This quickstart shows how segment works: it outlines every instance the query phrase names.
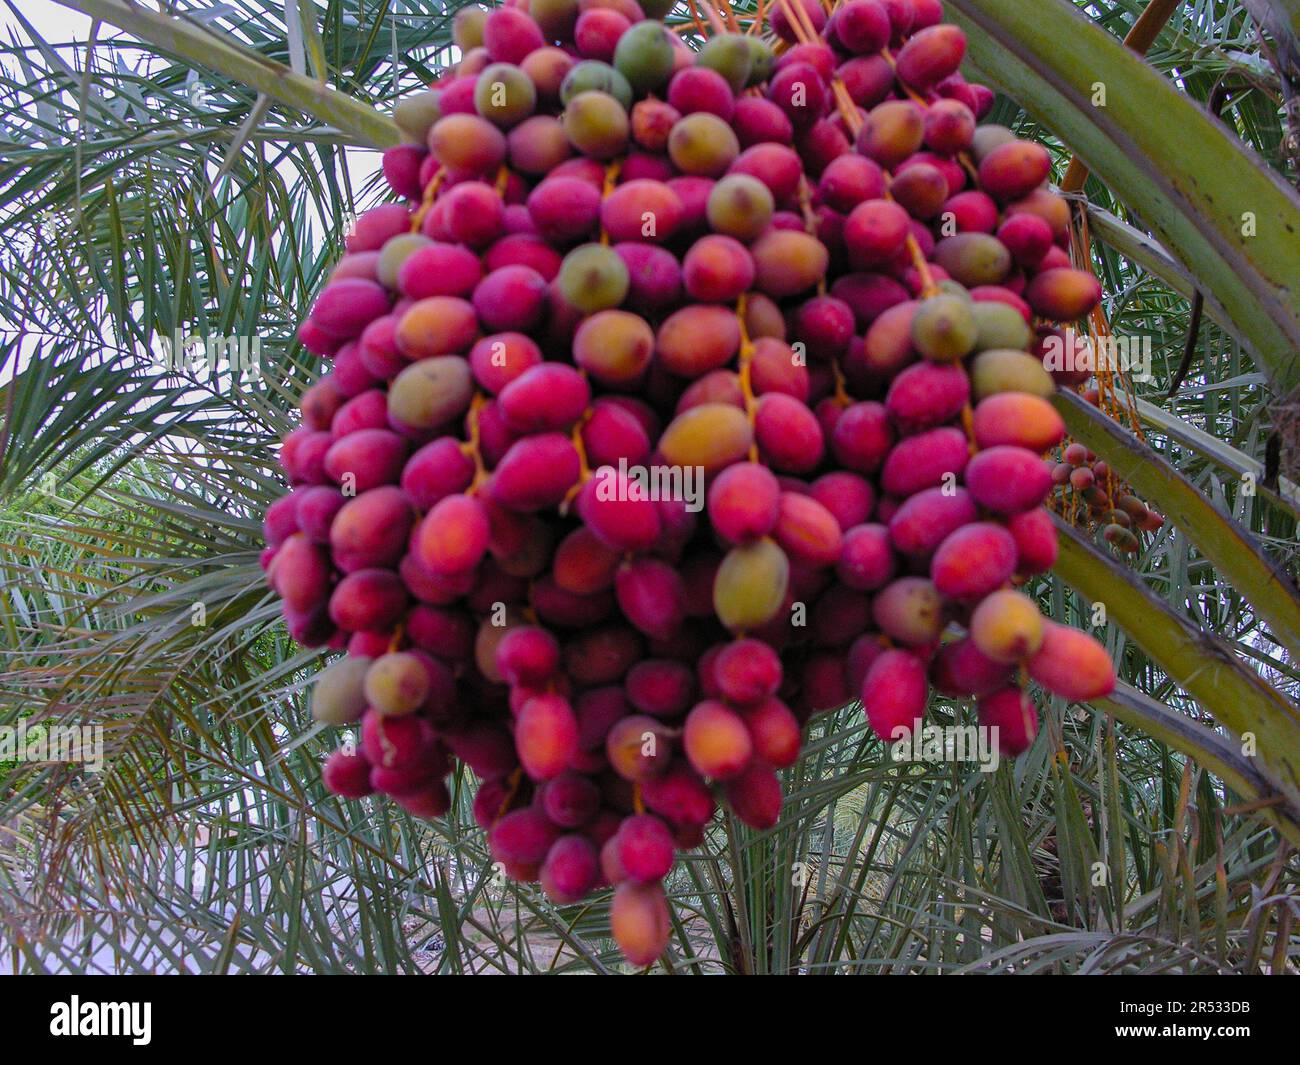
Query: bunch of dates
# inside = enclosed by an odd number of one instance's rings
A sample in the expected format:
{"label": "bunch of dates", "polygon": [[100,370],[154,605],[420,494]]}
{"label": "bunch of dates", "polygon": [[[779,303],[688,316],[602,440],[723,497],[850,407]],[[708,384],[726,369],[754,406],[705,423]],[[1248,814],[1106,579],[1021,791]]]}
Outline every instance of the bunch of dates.
{"label": "bunch of dates", "polygon": [[1057,502],[1063,512],[1075,519],[1073,497],[1077,495],[1084,505],[1088,523],[1100,525],[1102,539],[1120,552],[1134,554],[1141,550],[1142,543],[1138,533],[1156,533],[1164,526],[1164,518],[1135,495],[1126,484],[1118,479],[1107,463],[1080,443],[1072,441],[1061,450],[1061,460],[1053,467],[1053,483],[1060,489]]}
{"label": "bunch of dates", "polygon": [[295,639],[342,654],[315,681],[311,712],[320,723],[360,731],[325,763],[327,788],[351,800],[380,794],[418,817],[445,814],[455,760],[473,772],[475,813],[499,866],[564,905],[613,886],[611,932],[630,962],[646,966],[665,952],[671,925],[663,885],[678,850],[699,846],[719,804],[756,830],[775,825],[783,802],[779,771],[795,763],[810,716],[861,699],[870,727],[887,740],[908,735],[924,719],[930,693],[969,699],[1008,757],[1030,746],[1039,722],[1030,682],[1069,699],[1092,699],[1113,687],[1113,663],[1093,638],[1048,620],[1016,586],[1053,566],[1052,469],[1041,457],[1061,443],[1065,428],[1047,398],[1056,386],[1036,352],[1050,331],[1088,315],[1102,295],[1097,279],[1070,266],[1067,203],[1048,189],[1049,153],[979,121],[993,94],[959,75],[966,42],[933,0],[847,0],[829,15],[816,0],[772,5],[768,31],[684,38],[661,23],[669,0],[537,0],[456,15],[461,61],[432,88],[401,101],[394,117],[408,139],[382,160],[395,199],[361,215],[298,337],[324,364],[279,455],[292,490],[266,513],[264,567]]}

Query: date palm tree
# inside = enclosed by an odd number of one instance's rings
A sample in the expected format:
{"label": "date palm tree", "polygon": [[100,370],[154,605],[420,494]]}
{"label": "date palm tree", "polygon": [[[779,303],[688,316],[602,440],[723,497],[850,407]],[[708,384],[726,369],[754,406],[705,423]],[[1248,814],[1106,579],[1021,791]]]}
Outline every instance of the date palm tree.
{"label": "date palm tree", "polygon": [[[258,567],[261,513],[283,491],[273,449],[319,367],[293,331],[338,253],[350,218],[382,198],[375,151],[397,141],[390,105],[453,61],[449,24],[458,0],[50,1],[46,7],[8,0],[0,54],[0,630],[0,725],[32,736],[67,724],[102,729],[103,766],[0,761],[0,905],[6,968],[22,971],[607,972],[622,968],[607,934],[607,899],[569,908],[495,877],[459,777],[450,814],[432,823],[325,793],[318,768],[330,741],[310,722],[302,692],[323,658],[289,641]],[[1152,341],[1150,376],[1118,379],[1118,421],[1065,393],[1056,399],[1073,437],[1107,461],[1167,522],[1140,554],[1120,556],[1089,531],[1064,524],[1061,565],[1031,588],[1050,612],[1104,638],[1122,673],[1117,693],[1086,706],[1053,701],[1035,747],[991,775],[961,764],[898,761],[869,734],[856,703],[815,719],[779,825],[761,834],[724,819],[672,875],[675,936],[662,967],[691,973],[1291,971],[1299,966],[1300,597],[1295,584],[1300,473],[1300,15],[1287,0],[948,0],[948,15],[969,34],[972,73],[1001,90],[993,118],[1050,147],[1106,292],[1103,328]],[[173,358],[192,337],[230,338],[241,359]],[[964,708],[938,700],[936,720],[959,721]]]}

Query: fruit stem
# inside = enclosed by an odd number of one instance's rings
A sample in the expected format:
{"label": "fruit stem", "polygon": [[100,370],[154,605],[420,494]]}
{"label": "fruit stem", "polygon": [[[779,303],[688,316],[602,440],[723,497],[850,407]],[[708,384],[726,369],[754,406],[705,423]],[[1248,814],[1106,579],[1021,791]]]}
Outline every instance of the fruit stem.
{"label": "fruit stem", "polygon": [[922,295],[929,298],[939,293],[939,289],[934,280],[928,264],[918,242],[910,232],[907,238],[907,248],[920,277],[922,288]]}
{"label": "fruit stem", "polygon": [[[1142,441],[1146,439],[1136,408],[1132,390],[1127,380],[1120,376],[1125,395],[1123,404],[1118,398],[1115,383],[1116,375],[1109,359],[1098,360],[1099,365],[1095,371],[1100,395],[1100,408],[1118,422],[1122,421],[1121,414],[1127,415],[1128,428]],[[1074,204],[1071,212],[1070,255],[1075,268],[1085,270],[1091,268],[1092,243],[1086,207],[1081,204]],[[1099,303],[1090,313],[1088,317],[1090,339],[1096,352],[1100,341],[1108,347],[1112,332],[1102,307]]]}
{"label": "fruit stem", "polygon": [[801,176],[798,191],[798,199],[806,230],[810,234],[815,234],[816,224],[816,219],[812,209],[810,185],[806,176]]}
{"label": "fruit stem", "polygon": [[[704,4],[704,14],[707,19],[713,32],[719,34],[726,34],[726,28],[722,22],[717,12],[713,7],[711,3]],[[693,15],[698,15],[695,0],[688,0],[689,5]]]}
{"label": "fruit stem", "polygon": [[[610,196],[616,186],[623,163],[622,159],[615,159],[609,163],[606,169],[601,194],[602,202]],[[602,221],[600,232],[600,244],[608,247],[610,240],[607,231]]]}
{"label": "fruit stem", "polygon": [[792,4],[785,0],[780,0],[786,11],[787,17],[791,19],[792,24],[797,24],[802,32],[805,42],[815,42],[818,38],[817,32],[811,21],[811,17],[801,3]]}
{"label": "fruit stem", "polygon": [[968,401],[963,407],[961,413],[961,420],[968,442],[970,454],[975,454],[978,450],[975,440],[973,420],[973,410],[971,405]]}
{"label": "fruit stem", "polygon": [[445,168],[439,167],[430,180],[424,192],[420,206],[412,217],[412,222],[410,228],[410,232],[417,232],[421,230],[424,218],[431,208],[440,187],[445,178]]}
{"label": "fruit stem", "polygon": [[461,452],[473,460],[475,471],[470,485],[466,492],[467,496],[475,494],[488,479],[489,475],[482,458],[480,447],[481,435],[479,420],[479,413],[487,401],[482,392],[476,391],[472,400],[467,419],[469,439],[461,445]]}
{"label": "fruit stem", "polygon": [[522,781],[523,767],[517,767],[510,776],[508,790],[499,807],[493,822],[494,824],[506,814],[517,794]]}
{"label": "fruit stem", "polygon": [[[908,98],[923,108],[929,108],[929,100],[915,91],[907,85],[902,85],[903,89]],[[888,47],[881,49],[881,54],[891,69],[896,72],[897,66],[896,60]]]}
{"label": "fruit stem", "polygon": [[[810,185],[805,176],[801,176],[798,191],[798,200],[803,218],[806,232],[811,236],[816,237],[817,223],[816,217],[812,210]],[[819,278],[817,288],[819,296],[825,296],[827,290],[825,274]]]}
{"label": "fruit stem", "polygon": [[[856,139],[861,130],[863,123],[857,107],[842,80],[837,77],[832,80],[832,89],[836,99],[837,107],[846,126]],[[906,240],[906,246],[921,283],[922,295],[928,298],[934,296],[939,291],[921,248],[915,237],[909,230]],[[885,198],[891,202],[895,201],[886,188]],[[788,0],[778,0],[782,5],[788,12]],[[885,169],[885,179],[892,179],[892,174]],[[887,49],[883,52],[893,65]],[[920,106],[927,106],[924,100],[920,100]]]}
{"label": "fruit stem", "polygon": [[736,15],[730,4],[730,0],[717,0],[723,21],[728,27],[734,27],[738,25]]}
{"label": "fruit stem", "polygon": [[852,405],[854,401],[847,389],[847,381],[837,358],[831,357],[830,363],[834,378],[834,396],[837,402],[841,407],[846,408]]}
{"label": "fruit stem", "polygon": [[709,30],[702,19],[700,13],[694,0],[688,0],[690,14],[696,30],[700,36],[707,40],[710,36]]}
{"label": "fruit stem", "polygon": [[[578,479],[568,491],[560,505],[559,512],[563,515],[567,513],[573,501],[586,483],[592,477],[592,473],[582,434],[583,429],[594,413],[594,409],[588,406],[572,429],[570,439],[580,459],[580,470]],[[584,377],[586,371],[580,371]]]}
{"label": "fruit stem", "polygon": [[746,416],[751,426],[752,439],[749,451],[749,460],[754,463],[759,460],[758,446],[756,436],[753,432],[756,424],[756,401],[752,387],[751,371],[753,352],[753,345],[748,333],[746,318],[748,293],[742,293],[737,300],[736,314],[741,340],[738,358],[739,376]]}

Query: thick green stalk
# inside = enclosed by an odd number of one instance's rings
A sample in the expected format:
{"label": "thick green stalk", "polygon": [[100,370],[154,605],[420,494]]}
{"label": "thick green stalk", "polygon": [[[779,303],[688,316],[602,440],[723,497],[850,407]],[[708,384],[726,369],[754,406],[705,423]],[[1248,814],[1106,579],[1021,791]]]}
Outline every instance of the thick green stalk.
{"label": "thick green stalk", "polygon": [[1072,527],[1059,520],[1060,556],[1053,571],[1091,601],[1104,604],[1109,618],[1122,627],[1158,668],[1193,697],[1221,724],[1242,740],[1252,736],[1253,753],[1246,756],[1275,792],[1282,793],[1292,808],[1300,810],[1300,710],[1246,666],[1223,640],[1196,627],[1152,593],[1133,572],[1104,556]]}
{"label": "thick green stalk", "polygon": [[1189,297],[1195,292],[1195,284],[1188,273],[1154,238],[1122,220],[1111,212],[1084,199],[1081,194],[1071,194],[1068,199],[1086,208],[1091,235],[1119,251],[1123,256],[1162,280],[1181,295]]}
{"label": "thick green stalk", "polygon": [[1300,810],[1288,804],[1251,762],[1226,738],[1187,715],[1174,710],[1122,682],[1111,696],[1093,700],[1087,705],[1095,711],[1107,712],[1146,735],[1186,754],[1251,803],[1269,803],[1260,807],[1261,813],[1295,846],[1300,847]]}
{"label": "thick green stalk", "polygon": [[68,7],[123,29],[136,37],[197,66],[211,69],[339,130],[348,135],[357,144],[386,149],[400,141],[400,131],[394,122],[368,105],[274,61],[235,44],[219,34],[186,21],[154,12],[123,0],[57,0]]}
{"label": "thick green stalk", "polygon": [[1053,400],[1072,437],[1103,458],[1120,479],[1132,485],[1138,495],[1150,501],[1211,560],[1225,581],[1247,600],[1256,614],[1269,625],[1273,638],[1300,660],[1300,594],[1288,572],[1266,556],[1250,532],[1222,511],[1180,473],[1126,429],[1072,392],[1060,391]]}
{"label": "thick green stalk", "polygon": [[1265,469],[1264,464],[1162,407],[1138,398],[1135,403],[1137,414],[1142,422],[1239,478],[1252,477],[1259,494],[1300,519],[1300,487],[1286,477],[1279,477],[1276,489],[1263,484]]}

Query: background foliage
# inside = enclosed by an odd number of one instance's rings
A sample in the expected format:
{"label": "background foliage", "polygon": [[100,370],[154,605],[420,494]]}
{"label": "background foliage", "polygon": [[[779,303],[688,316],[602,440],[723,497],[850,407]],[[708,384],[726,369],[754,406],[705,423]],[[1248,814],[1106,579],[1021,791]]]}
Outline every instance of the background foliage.
{"label": "background foliage", "polygon": [[[185,36],[162,47],[96,21],[87,40],[46,40],[14,1],[6,0],[11,29],[0,48],[0,318],[0,722],[102,724],[109,757],[102,774],[54,764],[0,763],[0,937],[8,967],[23,971],[608,971],[620,965],[603,929],[605,903],[556,909],[533,889],[494,881],[462,780],[449,817],[426,825],[386,805],[335,800],[319,784],[319,759],[334,744],[311,725],[302,690],[322,660],[288,641],[257,564],[262,510],[281,490],[273,452],[300,392],[319,372],[292,333],[339,248],[349,218],[379,200],[378,158],[359,147],[385,134],[374,115],[448,63],[452,0],[243,0],[168,4],[196,41],[214,33],[246,58],[239,77],[190,60]],[[1113,623],[1101,630],[1127,683],[1112,706],[1049,706],[1042,736],[1025,758],[990,775],[960,764],[894,764],[852,705],[816,721],[803,761],[787,774],[787,812],[776,829],[760,835],[726,821],[672,875],[677,927],[671,966],[683,972],[1295,971],[1300,962],[1296,857],[1216,756],[1230,746],[1205,708]],[[1180,375],[1195,286],[1147,248],[1144,221],[1094,177],[1085,186],[1113,331],[1154,340],[1153,381],[1135,385],[1149,445],[1211,502],[1251,531],[1273,564],[1295,574],[1297,494],[1284,476],[1285,407],[1226,323],[1206,315]],[[1300,150],[1291,31],[1267,12],[1286,5],[1197,0],[1178,5],[1148,58],[1188,98],[1221,106],[1224,123],[1292,185]],[[1245,595],[1172,522],[1130,566],[1169,611],[1210,634],[1294,708],[1300,669]],[[177,331],[260,343],[258,377],[161,366],[155,354]],[[1145,6],[1137,0],[1079,0],[1078,9],[1119,39]],[[1050,146],[1062,175],[1072,152],[1008,97],[991,116]],[[1055,577],[1035,586],[1054,617],[1089,626],[1089,604]],[[270,61],[297,73],[276,83],[299,107],[258,93]],[[1195,760],[1171,739],[1171,716],[1205,747]],[[320,81],[358,104],[313,105]],[[68,1],[108,19],[120,0]],[[936,720],[964,720],[965,708],[940,703]]]}

